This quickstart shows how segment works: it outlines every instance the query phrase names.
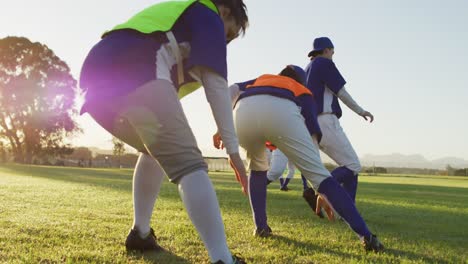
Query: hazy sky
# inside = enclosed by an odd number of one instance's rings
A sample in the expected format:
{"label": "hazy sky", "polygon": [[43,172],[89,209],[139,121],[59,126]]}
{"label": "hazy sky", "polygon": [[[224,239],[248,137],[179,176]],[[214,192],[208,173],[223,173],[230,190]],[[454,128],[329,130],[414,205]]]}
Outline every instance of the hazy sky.
{"label": "hazy sky", "polygon": [[[468,159],[468,30],[468,0],[433,1],[429,0],[380,0],[336,1],[292,0],[288,1],[270,0],[246,0],[251,25],[244,38],[233,41],[228,50],[229,83],[243,81],[265,73],[276,73],[287,64],[307,65],[307,56],[315,37],[328,36],[334,41],[336,54],[334,60],[348,82],[347,89],[361,106],[375,115],[376,119],[372,125],[367,123],[346,108],[341,123],[360,156],[367,153],[378,154],[387,154],[395,152],[406,154],[420,153],[429,158],[456,156]],[[78,78],[81,65],[88,51],[98,40],[102,32],[127,19],[139,10],[159,1],[139,0],[128,1],[102,0],[61,1],[55,0],[19,0],[13,1],[1,0],[0,17],[0,38],[8,36],[24,36],[48,45],[61,58],[69,64],[75,77]],[[221,154],[211,148],[211,136],[216,129],[202,89],[183,100],[184,108],[204,155]],[[110,135],[96,125],[86,114],[78,119],[85,133],[73,140],[73,144],[111,148]]]}

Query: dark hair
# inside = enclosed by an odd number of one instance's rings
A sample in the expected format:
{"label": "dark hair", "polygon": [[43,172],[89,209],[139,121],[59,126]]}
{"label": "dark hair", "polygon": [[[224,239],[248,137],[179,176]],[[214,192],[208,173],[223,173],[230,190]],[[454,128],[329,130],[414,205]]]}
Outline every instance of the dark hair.
{"label": "dark hair", "polygon": [[319,55],[323,55],[324,51],[325,50],[320,50],[318,51],[313,51],[311,52],[309,58],[310,56],[311,61],[312,60]]}
{"label": "dark hair", "polygon": [[244,35],[247,28],[249,24],[248,19],[247,10],[246,6],[243,2],[243,0],[212,0],[213,3],[218,6],[224,6],[230,9],[231,15],[235,20],[238,25],[240,25],[241,28],[239,33],[243,35]]}
{"label": "dark hair", "polygon": [[297,72],[291,67],[289,66],[285,67],[279,74],[281,76],[289,77],[290,78],[301,84],[304,84]]}

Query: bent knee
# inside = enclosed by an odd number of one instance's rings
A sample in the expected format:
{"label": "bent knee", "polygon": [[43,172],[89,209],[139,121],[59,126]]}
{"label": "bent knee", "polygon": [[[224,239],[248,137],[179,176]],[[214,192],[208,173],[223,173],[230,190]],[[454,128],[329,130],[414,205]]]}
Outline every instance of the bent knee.
{"label": "bent knee", "polygon": [[350,170],[354,172],[355,175],[359,174],[361,172],[362,168],[362,167],[359,161],[357,161],[355,162],[345,166],[346,167]]}

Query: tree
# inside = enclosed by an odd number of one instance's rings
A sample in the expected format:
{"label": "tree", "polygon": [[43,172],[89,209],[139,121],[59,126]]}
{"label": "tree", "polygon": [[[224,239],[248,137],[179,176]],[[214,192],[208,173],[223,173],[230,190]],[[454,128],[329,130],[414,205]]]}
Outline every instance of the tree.
{"label": "tree", "polygon": [[121,163],[121,158],[125,153],[125,143],[117,138],[115,137],[113,137],[112,142],[114,146],[113,149],[113,155],[117,157],[118,159],[118,166],[120,169]]}
{"label": "tree", "polygon": [[72,117],[77,114],[73,106],[77,90],[77,81],[72,77],[68,65],[58,57],[47,46],[40,43],[34,42],[22,37],[8,37],[0,40],[0,138],[8,140],[16,162],[22,162],[31,163],[33,157],[48,155],[53,156],[59,156],[70,152],[70,146],[64,143],[64,139],[80,131]]}
{"label": "tree", "polygon": [[7,155],[6,157],[7,153],[6,148],[4,143],[0,141],[0,163],[5,163],[7,160]]}
{"label": "tree", "polygon": [[374,172],[380,174],[385,174],[387,173],[387,169],[383,167],[375,167]]}
{"label": "tree", "polygon": [[92,152],[89,148],[85,147],[76,147],[71,154],[66,157],[70,159],[81,160],[88,160],[92,158]]}
{"label": "tree", "polygon": [[463,168],[461,169],[457,169],[455,170],[453,175],[456,176],[468,176],[468,168]]}
{"label": "tree", "polygon": [[454,175],[455,169],[456,168],[454,168],[450,165],[446,165],[447,175]]}

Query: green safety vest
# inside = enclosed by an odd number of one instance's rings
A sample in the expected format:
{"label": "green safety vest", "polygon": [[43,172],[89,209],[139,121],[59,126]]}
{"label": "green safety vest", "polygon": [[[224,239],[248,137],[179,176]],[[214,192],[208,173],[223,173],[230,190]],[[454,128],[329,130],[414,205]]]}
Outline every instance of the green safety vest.
{"label": "green safety vest", "polygon": [[[183,1],[170,1],[156,4],[143,10],[131,18],[127,22],[118,25],[111,30],[104,33],[104,35],[117,30],[128,29],[132,29],[145,34],[150,34],[156,32],[169,32],[184,12],[194,3],[198,2],[213,10],[215,13],[220,14],[215,4],[210,0],[185,0]],[[191,93],[201,87],[201,84],[197,82],[193,82],[182,85],[179,89],[178,96],[181,98]]]}

